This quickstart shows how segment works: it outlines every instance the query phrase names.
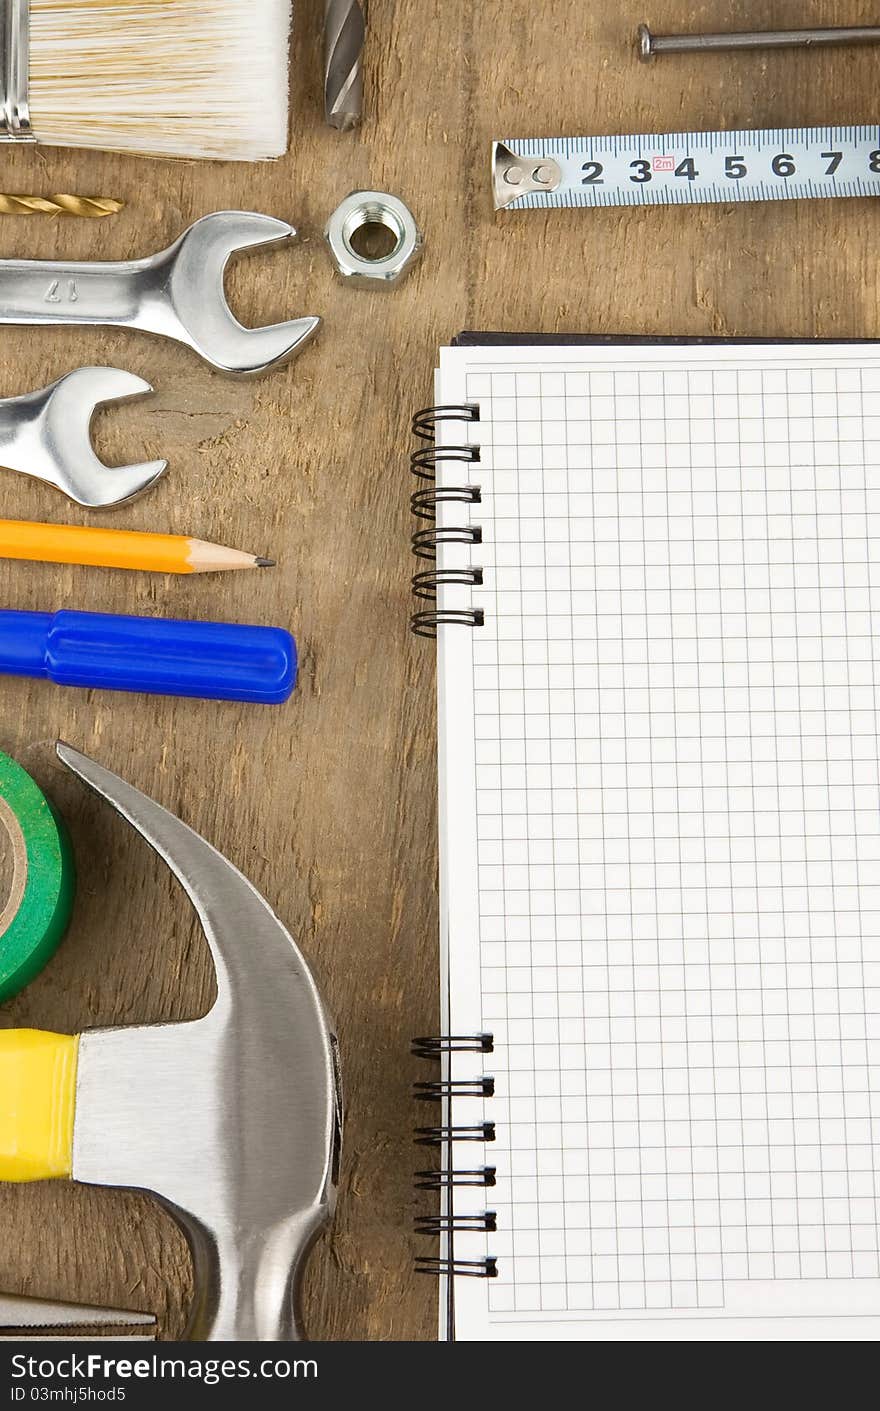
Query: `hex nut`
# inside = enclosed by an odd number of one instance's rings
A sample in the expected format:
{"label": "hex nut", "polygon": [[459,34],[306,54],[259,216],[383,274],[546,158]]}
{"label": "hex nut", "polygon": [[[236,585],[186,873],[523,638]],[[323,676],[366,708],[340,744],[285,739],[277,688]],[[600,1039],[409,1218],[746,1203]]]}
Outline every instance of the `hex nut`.
{"label": "hex nut", "polygon": [[[340,276],[351,285],[376,289],[391,287],[401,279],[420,256],[423,244],[423,237],[410,210],[402,200],[390,194],[376,191],[355,191],[346,198],[329,219],[324,234],[335,267]],[[395,237],[395,247],[386,255],[379,258],[368,258],[358,253],[350,242],[357,230],[368,224],[385,226]]]}

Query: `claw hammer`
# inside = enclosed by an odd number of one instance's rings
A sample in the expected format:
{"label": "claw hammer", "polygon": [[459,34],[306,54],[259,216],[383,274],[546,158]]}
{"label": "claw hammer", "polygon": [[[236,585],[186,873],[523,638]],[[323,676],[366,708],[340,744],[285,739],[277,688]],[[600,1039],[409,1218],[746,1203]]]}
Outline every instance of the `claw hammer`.
{"label": "claw hammer", "polygon": [[195,1301],[187,1338],[198,1341],[297,1341],[301,1337],[297,1307],[300,1276],[314,1240],[333,1212],[340,1144],[341,1108],[335,1038],[307,964],[288,932],[260,894],[230,862],[184,823],[130,785],[67,745],[57,745],[59,758],[137,830],[174,873],[196,909],[215,963],[218,996],[210,1014],[193,1022],[89,1031],[76,1038],[31,1030],[0,1030],[0,1180],[23,1181],[57,1178],[153,1192],[188,1236],[194,1262]]}

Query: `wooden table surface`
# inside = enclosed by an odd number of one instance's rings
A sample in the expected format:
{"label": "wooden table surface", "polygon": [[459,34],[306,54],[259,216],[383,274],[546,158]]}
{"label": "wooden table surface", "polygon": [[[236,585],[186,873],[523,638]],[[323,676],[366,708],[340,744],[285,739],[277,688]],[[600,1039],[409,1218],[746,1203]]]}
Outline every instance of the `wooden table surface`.
{"label": "wooden table surface", "polygon": [[[437,346],[462,329],[845,337],[878,335],[875,208],[852,201],[655,210],[493,214],[488,177],[489,141],[502,137],[876,120],[876,55],[870,51],[737,55],[637,63],[632,38],[641,19],[662,31],[870,22],[877,15],[868,0],[653,0],[648,11],[588,0],[370,0],[366,124],[359,135],[333,134],[320,122],[319,0],[301,0],[296,19],[292,154],[274,167],[173,164],[48,149],[3,155],[4,190],[101,194],[126,199],[124,213],[101,222],[0,218],[3,255],[110,259],[152,254],[208,210],[247,207],[293,219],[304,236],[297,249],[242,260],[229,280],[232,301],[245,323],[319,312],[326,325],[293,365],[259,381],[227,381],[178,346],[122,332],[2,330],[2,396],[28,391],[83,363],[111,363],[150,378],[153,398],[99,417],[96,438],[108,462],[167,456],[170,475],[143,500],[90,523],[191,533],[280,558],[274,573],[176,580],[24,564],[0,564],[0,603],[20,609],[62,607],[285,624],[296,632],[302,656],[300,686],[288,706],[273,708],[138,698],[3,680],[0,742],[49,789],[72,826],[80,877],[74,928],[42,978],[0,1012],[0,1025],[59,1029],[178,1020],[205,1012],[213,991],[208,952],[181,892],[133,834],[54,762],[52,742],[61,735],[176,811],[251,876],[299,938],[339,1026],[347,1103],[344,1169],[337,1220],[313,1256],[305,1291],[308,1333],[318,1340],[413,1340],[436,1336],[436,1288],[413,1274],[412,1126],[420,1119],[408,1094],[419,1065],[408,1057],[409,1035],[437,1030],[436,795],[432,649],[408,635],[408,417],[429,400]],[[158,1311],[166,1339],[184,1328],[191,1276],[183,1237],[148,1197],[56,1184],[0,1190],[0,1288]],[[409,200],[427,236],[422,267],[392,294],[350,290],[335,282],[320,234],[328,214],[352,188],[388,188]],[[0,513],[5,516],[84,523],[87,516],[43,485],[0,471]]]}

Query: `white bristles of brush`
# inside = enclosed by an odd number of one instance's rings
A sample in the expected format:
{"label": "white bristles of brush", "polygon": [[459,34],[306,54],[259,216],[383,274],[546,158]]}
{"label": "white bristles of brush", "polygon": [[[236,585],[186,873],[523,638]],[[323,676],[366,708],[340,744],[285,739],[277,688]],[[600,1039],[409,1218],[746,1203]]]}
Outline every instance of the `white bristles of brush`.
{"label": "white bristles of brush", "polygon": [[292,0],[30,0],[29,100],[33,131],[39,143],[163,156],[255,161],[283,156],[288,144],[289,63],[288,50]]}

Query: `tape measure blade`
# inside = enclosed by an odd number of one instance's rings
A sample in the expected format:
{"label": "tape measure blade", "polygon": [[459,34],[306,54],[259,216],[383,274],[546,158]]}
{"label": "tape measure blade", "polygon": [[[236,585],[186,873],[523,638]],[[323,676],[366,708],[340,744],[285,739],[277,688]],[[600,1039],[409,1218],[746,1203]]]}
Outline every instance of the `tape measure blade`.
{"label": "tape measure blade", "polygon": [[[526,140],[514,139],[493,146],[493,179],[496,207],[507,209],[737,203],[774,200],[850,198],[880,195],[880,125],[798,128]],[[509,183],[494,157],[499,148],[509,153],[516,168]],[[533,170],[541,180],[529,180]]]}

